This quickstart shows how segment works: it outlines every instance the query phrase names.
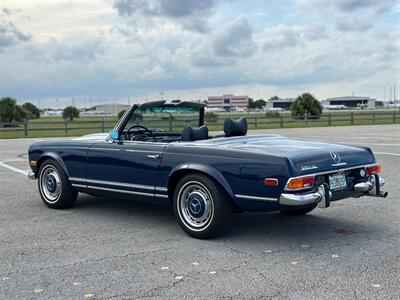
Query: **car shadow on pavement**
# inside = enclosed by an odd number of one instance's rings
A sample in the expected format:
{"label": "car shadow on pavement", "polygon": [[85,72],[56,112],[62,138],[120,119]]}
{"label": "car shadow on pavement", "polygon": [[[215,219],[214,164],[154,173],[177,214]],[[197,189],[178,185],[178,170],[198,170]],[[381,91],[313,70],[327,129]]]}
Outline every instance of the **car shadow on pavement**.
{"label": "car shadow on pavement", "polygon": [[[319,209],[303,216],[283,216],[279,212],[263,213],[249,213],[235,214],[226,233],[214,241],[232,242],[245,240],[255,244],[276,243],[295,243],[305,240],[309,243],[318,243],[324,240],[335,239],[348,236],[352,238],[362,234],[370,234],[382,232],[384,228],[380,228],[375,224],[371,224],[362,220],[358,220],[342,214],[338,209],[337,214],[328,214],[318,215]],[[109,199],[81,194],[74,208],[82,214],[88,213],[103,217],[109,220],[114,218],[116,222],[126,222],[135,226],[136,222],[153,224],[161,230],[165,229],[164,235],[173,235],[180,234],[185,237],[185,233],[180,230],[172,210],[171,206],[121,199]],[[171,228],[177,229],[171,232]]]}

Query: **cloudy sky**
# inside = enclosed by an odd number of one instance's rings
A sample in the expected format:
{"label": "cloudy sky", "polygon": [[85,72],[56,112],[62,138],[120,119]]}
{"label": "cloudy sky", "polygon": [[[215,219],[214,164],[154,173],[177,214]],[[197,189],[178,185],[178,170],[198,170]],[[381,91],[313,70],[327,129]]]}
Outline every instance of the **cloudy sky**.
{"label": "cloudy sky", "polygon": [[82,0],[58,0],[36,1],[0,0],[0,96],[11,96],[21,100],[42,101],[42,106],[58,99],[59,106],[74,99],[80,105],[113,101],[126,102],[129,96],[131,102],[163,98],[197,99],[224,93],[245,94],[255,98],[268,98],[276,94],[282,97],[293,97],[307,90],[320,99],[332,96],[358,95],[376,97],[390,99],[390,87],[395,83],[400,95],[400,1],[368,0],[313,1],[157,0]]}

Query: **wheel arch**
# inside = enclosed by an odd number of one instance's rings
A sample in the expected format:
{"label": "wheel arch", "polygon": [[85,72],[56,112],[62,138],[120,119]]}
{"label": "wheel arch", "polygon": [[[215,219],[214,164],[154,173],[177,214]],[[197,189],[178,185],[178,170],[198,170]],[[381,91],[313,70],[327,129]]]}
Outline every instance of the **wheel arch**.
{"label": "wheel arch", "polygon": [[182,164],[172,169],[168,177],[168,185],[167,183],[168,191],[168,195],[170,200],[172,201],[175,189],[176,186],[180,179],[186,175],[192,173],[199,173],[205,175],[213,180],[218,183],[232,200],[234,199],[234,195],[232,190],[229,184],[222,174],[217,170],[211,166],[207,165],[197,164]]}
{"label": "wheel arch", "polygon": [[48,159],[53,159],[57,161],[65,173],[68,179],[69,175],[69,173],[64,162],[61,157],[57,154],[53,152],[44,152],[39,158],[37,161],[37,176],[39,173],[39,171],[42,164]]}

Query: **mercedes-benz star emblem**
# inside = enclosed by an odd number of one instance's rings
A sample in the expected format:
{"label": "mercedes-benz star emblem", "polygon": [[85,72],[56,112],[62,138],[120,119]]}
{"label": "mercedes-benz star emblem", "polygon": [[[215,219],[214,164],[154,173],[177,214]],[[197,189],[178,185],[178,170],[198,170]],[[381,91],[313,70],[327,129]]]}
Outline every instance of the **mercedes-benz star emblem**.
{"label": "mercedes-benz star emblem", "polygon": [[336,152],[330,152],[331,157],[335,163],[338,163],[342,160],[341,159],[338,153]]}
{"label": "mercedes-benz star emblem", "polygon": [[201,208],[199,200],[195,199],[196,200],[191,201],[190,206],[191,211],[195,214],[199,213],[199,212]]}

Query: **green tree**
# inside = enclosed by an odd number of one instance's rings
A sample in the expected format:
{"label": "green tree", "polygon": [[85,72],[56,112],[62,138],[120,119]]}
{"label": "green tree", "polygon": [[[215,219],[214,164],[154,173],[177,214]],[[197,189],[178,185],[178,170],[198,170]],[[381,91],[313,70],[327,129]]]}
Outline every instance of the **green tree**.
{"label": "green tree", "polygon": [[270,96],[269,100],[276,100],[281,99],[276,95],[271,97]]}
{"label": "green tree", "polygon": [[40,118],[40,110],[36,106],[31,103],[27,102],[28,103],[24,103],[22,106],[26,111],[30,113],[31,118]]}
{"label": "green tree", "polygon": [[14,118],[14,113],[16,105],[16,100],[12,98],[8,97],[3,97],[5,98],[1,98],[0,103],[0,118],[1,122],[7,122],[5,123],[12,122]]}
{"label": "green tree", "polygon": [[79,110],[75,107],[71,106],[67,106],[63,111],[63,115],[62,113],[63,119],[70,119],[68,120],[73,121],[74,118],[79,118]]}
{"label": "green tree", "polygon": [[302,95],[297,97],[296,101],[292,104],[291,109],[292,116],[298,118],[305,118],[305,116],[310,117],[319,117],[322,112],[322,106],[318,100],[314,98],[314,96],[309,93],[303,93]]}
{"label": "green tree", "polygon": [[248,107],[254,109],[261,108],[266,105],[266,101],[262,99],[259,99],[255,101],[251,98],[249,98],[249,100]]}
{"label": "green tree", "polygon": [[8,97],[5,97],[0,99],[0,121],[2,122],[9,123],[15,121],[20,121],[28,118],[29,115],[27,111],[21,106],[17,105],[16,99]]}

